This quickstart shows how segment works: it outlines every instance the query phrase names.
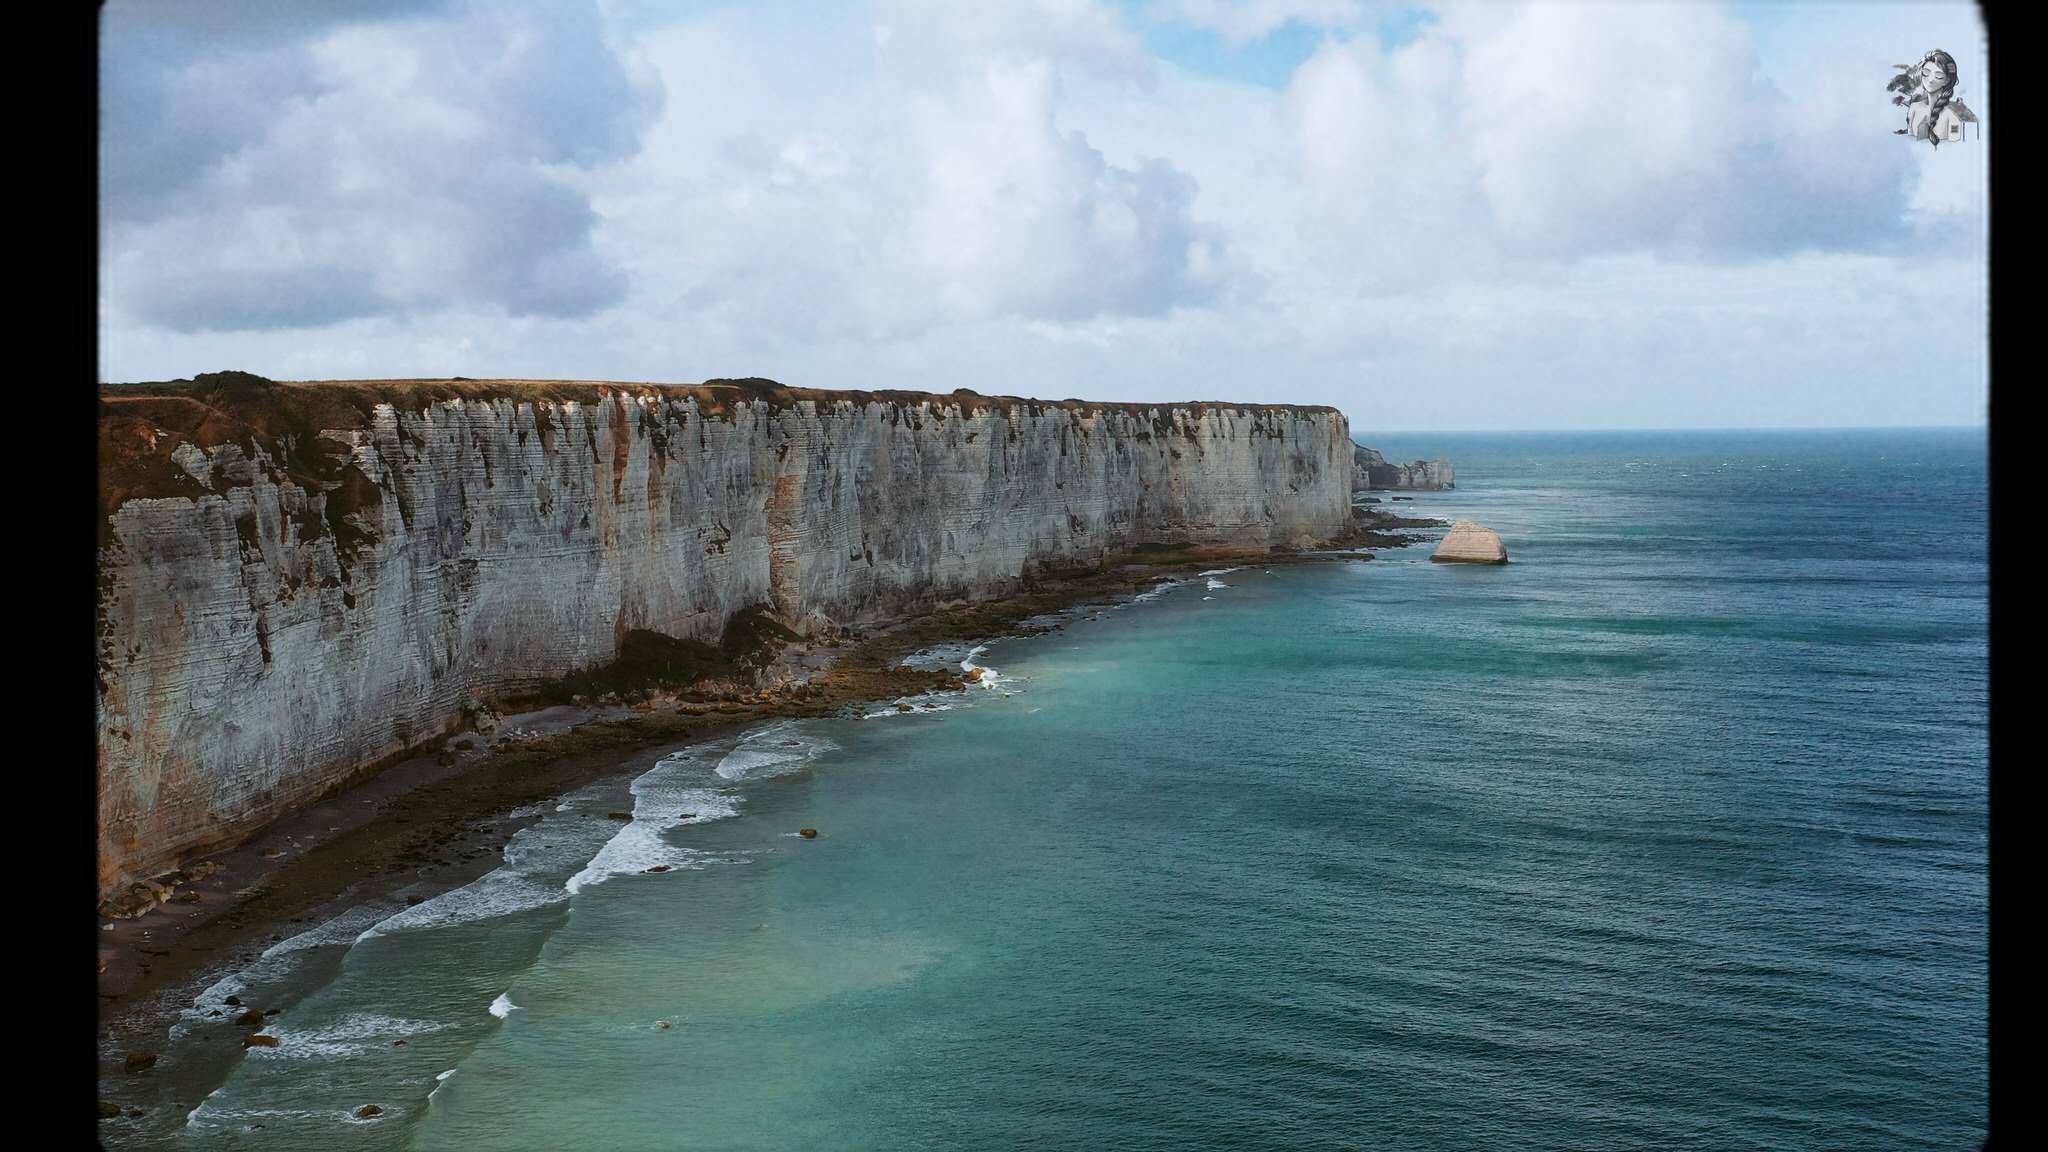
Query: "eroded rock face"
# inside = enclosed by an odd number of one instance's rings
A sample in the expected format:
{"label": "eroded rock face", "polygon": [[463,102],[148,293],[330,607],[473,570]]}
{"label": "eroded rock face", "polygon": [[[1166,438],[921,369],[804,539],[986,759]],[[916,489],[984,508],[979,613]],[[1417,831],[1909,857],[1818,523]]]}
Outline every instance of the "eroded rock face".
{"label": "eroded rock face", "polygon": [[1382,490],[1433,490],[1452,489],[1456,487],[1454,470],[1449,460],[1415,461],[1405,465],[1390,464],[1377,450],[1354,445],[1353,486],[1355,491]]}
{"label": "eroded rock face", "polygon": [[1431,561],[1488,564],[1507,564],[1507,553],[1499,533],[1462,518],[1457,520],[1431,557]]}
{"label": "eroded rock face", "polygon": [[1353,452],[1344,415],[1331,409],[1213,405],[1152,407],[787,390],[763,381],[750,388],[463,383],[405,393],[362,385],[278,385],[252,378],[197,397],[103,393],[98,715],[100,894],[246,835],[359,769],[458,729],[466,705],[609,662],[634,629],[716,643],[737,614],[758,605],[799,636],[858,625],[943,603],[1001,596],[1035,573],[1093,566],[1106,553],[1149,543],[1250,546],[1307,545],[1347,530]]}

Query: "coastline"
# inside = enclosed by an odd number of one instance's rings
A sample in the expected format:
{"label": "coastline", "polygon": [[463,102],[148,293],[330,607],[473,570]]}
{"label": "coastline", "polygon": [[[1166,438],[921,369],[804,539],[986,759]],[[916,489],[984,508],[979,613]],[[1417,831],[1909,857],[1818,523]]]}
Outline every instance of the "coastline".
{"label": "coastline", "polygon": [[[1292,553],[1220,549],[1120,557],[1091,572],[1063,574],[997,600],[945,607],[874,628],[846,644],[787,644],[777,659],[803,685],[710,704],[683,703],[672,696],[629,707],[551,706],[505,718],[498,732],[519,735],[475,748],[442,765],[429,753],[393,766],[262,830],[233,849],[205,857],[221,869],[179,886],[179,897],[135,918],[100,923],[98,1061],[101,1116],[192,1105],[240,1054],[242,1036],[262,1028],[224,1024],[202,1067],[130,1066],[131,1053],[155,1053],[178,1014],[202,988],[255,961],[266,948],[364,904],[383,903],[396,908],[458,888],[500,866],[505,841],[532,820],[516,811],[597,781],[640,773],[637,753],[697,743],[773,719],[834,716],[879,700],[965,688],[952,672],[913,669],[899,662],[904,655],[942,642],[984,642],[1017,633],[1025,621],[1087,605],[1117,603],[1151,586],[1220,565],[1355,562],[1373,558],[1363,550]],[[1345,544],[1387,548],[1412,541],[1376,534]]]}

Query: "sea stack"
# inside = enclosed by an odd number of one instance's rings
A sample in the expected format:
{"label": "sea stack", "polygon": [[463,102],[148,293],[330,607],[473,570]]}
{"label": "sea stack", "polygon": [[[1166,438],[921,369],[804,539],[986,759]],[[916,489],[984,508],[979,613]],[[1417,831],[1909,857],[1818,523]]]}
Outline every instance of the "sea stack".
{"label": "sea stack", "polygon": [[1507,564],[1507,554],[1499,533],[1462,518],[1457,520],[1436,551],[1431,557],[1431,561],[1487,564]]}

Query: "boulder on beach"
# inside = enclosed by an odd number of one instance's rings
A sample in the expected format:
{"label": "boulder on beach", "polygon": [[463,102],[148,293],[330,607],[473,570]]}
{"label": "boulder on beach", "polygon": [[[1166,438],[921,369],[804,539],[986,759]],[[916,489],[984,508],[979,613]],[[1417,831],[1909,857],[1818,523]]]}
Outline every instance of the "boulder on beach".
{"label": "boulder on beach", "polygon": [[266,1047],[276,1047],[280,1044],[278,1037],[265,1034],[254,1034],[244,1037],[242,1043],[245,1048]]}
{"label": "boulder on beach", "polygon": [[262,1011],[255,1009],[249,1009],[234,1018],[233,1023],[239,1026],[261,1026],[265,1020],[265,1015]]}
{"label": "boulder on beach", "polygon": [[354,1116],[359,1119],[368,1119],[382,1114],[383,1110],[380,1106],[373,1104],[366,1104],[355,1110]]}
{"label": "boulder on beach", "polygon": [[125,892],[114,895],[101,902],[98,909],[100,916],[109,919],[131,919],[152,910],[169,898],[172,890],[169,886],[150,880],[143,880],[130,885]]}
{"label": "boulder on beach", "polygon": [[799,830],[799,835],[804,838],[816,838],[818,834],[817,830],[813,828],[804,828]]}
{"label": "boulder on beach", "polygon": [[129,1073],[136,1073],[153,1067],[158,1061],[157,1053],[145,1051],[128,1052],[124,1059],[124,1070]]}
{"label": "boulder on beach", "polygon": [[479,734],[488,735],[494,732],[501,722],[501,718],[490,705],[481,699],[472,698],[464,702],[461,710],[465,724]]}
{"label": "boulder on beach", "polygon": [[1507,553],[1498,533],[1466,519],[1458,519],[1431,557],[1431,561],[1485,564],[1507,564]]}

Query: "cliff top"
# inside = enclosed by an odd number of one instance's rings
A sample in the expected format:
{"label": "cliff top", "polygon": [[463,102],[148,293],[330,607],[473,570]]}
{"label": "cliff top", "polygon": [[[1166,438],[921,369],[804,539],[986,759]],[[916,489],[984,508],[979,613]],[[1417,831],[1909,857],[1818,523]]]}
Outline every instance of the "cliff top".
{"label": "cliff top", "polygon": [[332,481],[338,474],[347,449],[318,437],[321,431],[364,428],[379,404],[417,413],[438,402],[459,399],[596,403],[613,394],[654,395],[671,400],[693,399],[708,417],[727,416],[739,405],[761,402],[783,408],[801,401],[905,404],[940,403],[970,412],[1120,411],[1143,415],[1170,409],[1336,413],[1332,407],[1199,401],[1166,403],[1090,402],[1072,398],[1049,400],[983,395],[965,388],[950,392],[837,390],[791,387],[763,378],[715,379],[696,384],[466,378],[283,382],[229,370],[174,381],[99,385],[99,454],[101,511],[109,512],[130,498],[194,494],[199,487],[171,458],[184,442],[208,450],[230,442],[261,448],[288,474],[303,482]]}
{"label": "cliff top", "polygon": [[456,378],[278,382],[249,373],[227,371],[174,381],[99,385],[103,405],[126,405],[152,401],[190,401],[225,410],[292,407],[324,408],[332,417],[344,417],[350,408],[363,417],[378,403],[415,411],[444,400],[510,398],[518,401],[595,402],[611,394],[656,395],[671,399],[695,398],[709,413],[722,412],[732,404],[764,401],[775,407],[803,401],[871,403],[942,403],[973,411],[1012,408],[1127,411],[1137,413],[1168,409],[1278,410],[1307,413],[1337,412],[1329,406],[1203,400],[1163,402],[1105,402],[1066,398],[1057,400],[982,394],[964,387],[945,394],[910,390],[836,390],[788,386],[765,378],[715,379],[693,384],[614,381]]}

